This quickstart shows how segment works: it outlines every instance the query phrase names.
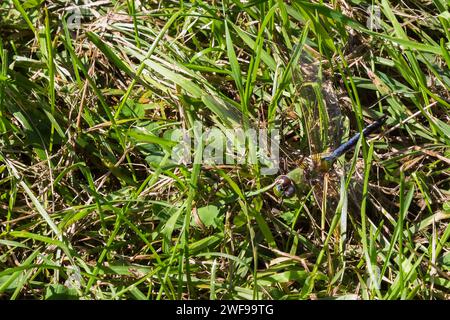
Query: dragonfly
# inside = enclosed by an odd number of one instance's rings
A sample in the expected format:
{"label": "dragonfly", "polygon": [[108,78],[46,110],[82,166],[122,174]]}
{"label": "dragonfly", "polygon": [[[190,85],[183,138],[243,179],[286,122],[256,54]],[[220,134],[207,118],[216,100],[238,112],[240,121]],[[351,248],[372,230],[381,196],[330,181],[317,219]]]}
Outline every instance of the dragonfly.
{"label": "dragonfly", "polygon": [[365,138],[380,128],[385,122],[388,116],[383,116],[363,129],[361,133],[359,132],[354,135],[347,141],[331,152],[319,155],[315,155],[302,159],[302,164],[285,175],[279,175],[275,181],[275,185],[273,190],[276,196],[280,197],[289,198],[295,195],[300,190],[304,190],[304,187],[307,181],[311,181],[321,173],[326,173],[333,167],[338,158],[355,147],[362,134]]}
{"label": "dragonfly", "polygon": [[[382,116],[351,137],[345,142],[341,144],[343,123],[342,108],[332,81],[319,75],[320,69],[311,57],[304,56],[300,65],[301,75],[299,95],[299,101],[296,108],[296,115],[300,113],[303,117],[304,127],[310,123],[308,142],[310,149],[310,156],[302,156],[297,159],[295,168],[285,174],[278,176],[275,180],[273,186],[273,193],[278,197],[283,199],[304,194],[313,187],[313,193],[320,208],[326,211],[331,208],[325,204],[336,194],[336,179],[329,179],[342,176],[343,172],[342,168],[338,168],[337,161],[344,154],[355,148],[361,136],[367,137],[382,127],[388,116]],[[308,132],[308,128],[305,128],[304,132]]]}

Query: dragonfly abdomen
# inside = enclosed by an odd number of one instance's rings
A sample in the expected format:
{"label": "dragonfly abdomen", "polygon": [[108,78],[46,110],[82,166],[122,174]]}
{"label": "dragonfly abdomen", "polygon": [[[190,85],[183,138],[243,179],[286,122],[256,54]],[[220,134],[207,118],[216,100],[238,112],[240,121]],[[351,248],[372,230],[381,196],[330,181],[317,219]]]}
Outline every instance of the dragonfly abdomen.
{"label": "dragonfly abdomen", "polygon": [[[358,132],[347,141],[334,150],[331,154],[322,157],[322,161],[324,161],[331,164],[339,157],[345,153],[353,148],[356,144],[360,137],[361,133]],[[387,117],[383,115],[383,117],[374,122],[362,130],[362,134],[366,137],[373,132],[382,126],[385,121]]]}

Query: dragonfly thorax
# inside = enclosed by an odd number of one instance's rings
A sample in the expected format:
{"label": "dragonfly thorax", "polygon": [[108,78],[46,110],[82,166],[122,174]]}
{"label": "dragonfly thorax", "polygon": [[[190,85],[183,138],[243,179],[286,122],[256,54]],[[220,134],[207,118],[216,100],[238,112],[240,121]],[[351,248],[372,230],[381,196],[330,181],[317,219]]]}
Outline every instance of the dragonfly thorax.
{"label": "dragonfly thorax", "polygon": [[321,157],[318,163],[319,163],[318,165],[320,169],[321,172],[328,172],[332,167],[335,159],[330,155],[332,154],[326,154]]}
{"label": "dragonfly thorax", "polygon": [[306,177],[309,179],[313,179],[323,175],[323,173],[328,172],[332,168],[334,161],[330,156],[329,152],[324,154],[317,154],[310,157],[306,158],[302,166],[304,167]]}

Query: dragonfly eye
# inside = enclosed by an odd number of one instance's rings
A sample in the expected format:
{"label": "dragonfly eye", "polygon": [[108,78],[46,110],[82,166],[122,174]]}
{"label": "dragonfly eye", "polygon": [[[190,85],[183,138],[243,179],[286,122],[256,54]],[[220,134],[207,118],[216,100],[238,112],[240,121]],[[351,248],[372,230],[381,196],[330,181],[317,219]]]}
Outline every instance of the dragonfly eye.
{"label": "dragonfly eye", "polygon": [[279,176],[276,181],[277,186],[285,187],[291,184],[293,184],[292,183],[291,179],[286,176]]}
{"label": "dragonfly eye", "polygon": [[295,187],[291,179],[286,176],[279,176],[276,181],[276,185],[274,188],[274,192],[277,196],[282,197],[290,198],[291,197],[295,194]]}
{"label": "dragonfly eye", "polygon": [[290,197],[294,196],[295,192],[295,188],[293,184],[292,184],[288,186],[287,187],[284,191],[284,195],[286,198],[290,198]]}

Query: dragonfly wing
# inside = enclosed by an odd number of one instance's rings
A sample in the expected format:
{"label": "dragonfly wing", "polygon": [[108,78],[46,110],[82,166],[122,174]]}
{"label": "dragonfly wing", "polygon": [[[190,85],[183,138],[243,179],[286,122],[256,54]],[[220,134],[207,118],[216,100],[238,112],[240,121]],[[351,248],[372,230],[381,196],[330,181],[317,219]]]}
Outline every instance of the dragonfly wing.
{"label": "dragonfly wing", "polygon": [[302,115],[307,131],[311,154],[321,153],[327,150],[334,149],[340,145],[343,133],[343,118],[337,94],[332,82],[328,75],[322,72],[321,58],[313,58],[304,52],[300,60],[300,66],[302,79],[300,88],[301,106]]}
{"label": "dragonfly wing", "polygon": [[[323,179],[323,174],[321,157],[322,153],[338,146],[341,142],[342,130],[342,117],[337,96],[333,87],[332,82],[327,76],[322,74],[321,55],[317,53],[314,54],[313,50],[304,50],[300,59],[299,68],[293,74],[293,80],[297,87],[294,103],[296,117],[300,120],[294,128],[298,130],[299,144],[309,148],[309,157],[295,157],[297,161],[294,165],[300,167],[304,170],[304,181],[294,181],[297,185],[301,183],[305,183],[310,186],[314,186],[316,182]],[[323,203],[321,194],[322,189],[319,184],[318,190],[314,190],[319,207],[322,208]],[[294,155],[292,153],[287,156],[289,158]]]}
{"label": "dragonfly wing", "polygon": [[322,90],[325,102],[327,107],[328,127],[327,129],[328,133],[329,148],[333,150],[337,148],[340,145],[343,133],[343,117],[339,103],[338,98],[332,84],[332,80],[328,80],[323,83]]}
{"label": "dragonfly wing", "polygon": [[322,213],[321,226],[325,218],[335,211],[337,203],[338,185],[338,177],[335,172],[325,173],[321,165],[321,155],[334,149],[340,145],[343,133],[343,118],[338,98],[331,79],[326,75],[321,72],[321,68],[320,59],[315,59],[315,62],[310,63],[311,59],[303,57],[302,73],[305,80],[302,87],[306,97],[303,110],[306,118],[304,123],[310,123],[308,138],[313,166],[309,169],[313,171],[310,173],[311,183],[314,187],[313,194],[319,209]]}

